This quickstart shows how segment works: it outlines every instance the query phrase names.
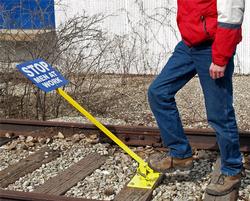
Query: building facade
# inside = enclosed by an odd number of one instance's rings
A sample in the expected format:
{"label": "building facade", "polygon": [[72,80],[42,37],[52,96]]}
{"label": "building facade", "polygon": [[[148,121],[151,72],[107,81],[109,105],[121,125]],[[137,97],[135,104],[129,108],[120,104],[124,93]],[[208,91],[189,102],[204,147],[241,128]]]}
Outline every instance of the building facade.
{"label": "building facade", "polygon": [[[126,35],[139,34],[144,37],[143,40],[147,41],[146,49],[151,58],[152,63],[158,63],[156,67],[158,72],[164,66],[164,62],[167,60],[177,43],[181,38],[176,23],[176,0],[90,0],[5,0],[0,0],[0,40],[7,40],[12,39],[16,35],[15,40],[26,40],[27,33],[31,36],[32,34],[37,35],[36,32],[40,30],[54,30],[60,23],[64,23],[66,20],[84,12],[88,15],[94,15],[100,13],[108,16],[102,25],[110,34],[117,35]],[[245,18],[243,25],[243,40],[238,46],[235,61],[236,67],[235,72],[242,74],[250,74],[250,2],[245,0],[246,4]],[[159,59],[157,55],[161,55],[161,62],[153,61]],[[11,30],[11,35],[8,31]]]}
{"label": "building facade", "polygon": [[[62,23],[64,20],[77,14],[81,14],[85,10],[90,15],[101,13],[103,13],[111,16],[105,20],[104,26],[107,30],[116,34],[130,34],[131,30],[131,23],[135,24],[140,21],[142,22],[142,18],[145,17],[153,16],[157,18],[156,22],[151,21],[150,27],[156,35],[155,36],[159,44],[167,44],[167,48],[173,49],[176,44],[180,39],[180,37],[175,20],[176,16],[176,0],[136,0],[80,0],[64,0],[60,3],[65,6],[58,6],[56,9],[56,18],[57,24]],[[246,9],[243,27],[243,39],[237,49],[237,53],[235,57],[236,73],[245,74],[250,74],[250,6],[250,2],[246,0]],[[159,19],[164,20],[159,16],[157,16],[157,12],[166,14],[169,16],[165,19],[164,26],[159,24]],[[152,48],[155,52],[159,51],[159,46],[152,42]],[[169,57],[170,55],[165,56]]]}
{"label": "building facade", "polygon": [[[19,62],[32,59],[35,55],[32,58],[31,50],[39,46],[38,40],[42,37],[46,38],[51,37],[55,37],[55,19],[54,0],[0,0],[0,60],[1,64],[5,63],[4,64],[14,62]],[[37,40],[37,44],[33,43]]]}

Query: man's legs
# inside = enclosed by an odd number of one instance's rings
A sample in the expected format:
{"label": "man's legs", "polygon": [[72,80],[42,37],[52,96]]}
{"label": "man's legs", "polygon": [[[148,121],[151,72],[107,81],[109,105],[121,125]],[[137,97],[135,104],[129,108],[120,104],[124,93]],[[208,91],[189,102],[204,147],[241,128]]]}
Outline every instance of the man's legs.
{"label": "man's legs", "polygon": [[178,110],[176,104],[175,99],[175,95],[196,73],[195,67],[194,67],[188,47],[181,41],[176,47],[174,52],[172,56],[157,78],[153,82],[150,86],[148,92],[148,97],[151,109],[156,119],[158,125],[160,129],[161,135],[164,143],[170,150],[170,156],[177,158],[187,158],[192,156],[192,151],[188,141],[184,133]]}

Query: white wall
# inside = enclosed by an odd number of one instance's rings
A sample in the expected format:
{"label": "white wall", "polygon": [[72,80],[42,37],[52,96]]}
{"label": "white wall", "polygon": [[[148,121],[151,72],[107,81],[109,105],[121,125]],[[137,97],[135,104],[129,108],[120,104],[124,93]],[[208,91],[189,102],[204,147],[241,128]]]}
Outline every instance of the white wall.
{"label": "white wall", "polygon": [[[83,13],[84,9],[89,15],[98,14],[96,13],[112,14],[113,16],[108,18],[105,22],[103,26],[111,32],[117,34],[124,34],[130,32],[130,27],[129,23],[133,22],[134,24],[138,21],[143,17],[139,11],[139,7],[134,3],[141,1],[131,0],[62,0],[63,7],[61,6],[56,8],[56,18],[57,24],[62,23],[66,19],[75,15]],[[246,0],[246,9],[244,22],[243,27],[243,39],[242,43],[238,46],[236,59],[235,60],[236,68],[235,72],[246,74],[250,74],[250,7],[250,2]],[[170,28],[157,30],[157,25],[153,26],[157,32],[157,38],[161,44],[166,44],[170,45],[167,48],[173,49],[176,44],[180,38],[179,32],[177,34],[177,38]],[[157,8],[161,7],[176,8],[176,0],[142,0],[144,8],[148,14],[152,14]],[[168,20],[176,29],[175,14],[171,14]],[[152,42],[152,48],[154,48],[155,52],[159,51],[159,46]],[[127,15],[129,12],[130,19],[128,19]]]}
{"label": "white wall", "polygon": [[239,45],[237,49],[238,58],[238,62],[236,62],[236,66],[241,66],[242,70],[239,73],[250,74],[250,1],[248,0],[249,1],[244,1],[246,2],[246,6],[244,19],[243,26],[243,39],[241,43]]}

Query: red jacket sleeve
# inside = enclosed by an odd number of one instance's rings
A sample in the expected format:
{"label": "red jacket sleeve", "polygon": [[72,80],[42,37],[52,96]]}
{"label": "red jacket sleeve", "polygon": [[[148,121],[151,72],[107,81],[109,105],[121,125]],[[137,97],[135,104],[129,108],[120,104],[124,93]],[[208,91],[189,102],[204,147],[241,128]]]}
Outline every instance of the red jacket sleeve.
{"label": "red jacket sleeve", "polygon": [[222,66],[226,65],[234,53],[236,49],[237,44],[242,40],[242,34],[241,27],[243,19],[245,4],[245,0],[217,0],[218,23],[217,29],[214,42],[212,46],[212,57],[213,63],[218,64],[216,65]]}

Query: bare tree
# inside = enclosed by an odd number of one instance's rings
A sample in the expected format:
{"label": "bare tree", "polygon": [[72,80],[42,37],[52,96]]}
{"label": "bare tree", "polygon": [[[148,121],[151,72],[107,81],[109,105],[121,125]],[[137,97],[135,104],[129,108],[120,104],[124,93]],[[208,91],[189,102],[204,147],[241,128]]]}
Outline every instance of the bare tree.
{"label": "bare tree", "polygon": [[[34,59],[41,58],[47,61],[52,65],[56,67],[68,78],[72,80],[69,90],[73,92],[79,91],[80,86],[84,85],[86,78],[95,77],[99,74],[103,73],[104,69],[100,67],[100,63],[105,47],[108,43],[104,36],[105,34],[100,28],[99,24],[105,17],[101,15],[95,15],[90,17],[85,14],[81,16],[76,16],[59,26],[57,30],[51,30],[46,28],[37,30],[31,30],[19,29],[14,32],[9,29],[3,31],[1,37],[1,49],[5,50],[3,58],[1,62],[2,76],[7,78],[1,80],[1,102],[6,106],[2,108],[5,117],[12,117],[13,114],[16,117],[28,118],[33,117],[45,120],[51,113],[57,117],[60,113],[61,100],[55,97],[53,93],[47,94],[37,89],[28,82],[23,82],[14,67],[17,62],[22,62],[29,59]],[[44,18],[44,10],[40,9],[34,15]],[[92,82],[89,88],[88,94],[95,88],[97,82]],[[18,51],[22,53],[16,56]],[[46,96],[50,96],[50,102]],[[10,101],[11,96],[14,100]],[[14,104],[16,107],[12,108]]]}

